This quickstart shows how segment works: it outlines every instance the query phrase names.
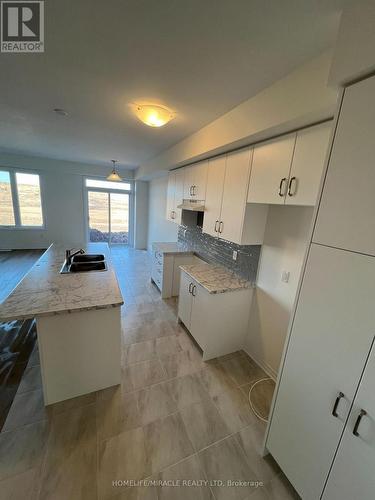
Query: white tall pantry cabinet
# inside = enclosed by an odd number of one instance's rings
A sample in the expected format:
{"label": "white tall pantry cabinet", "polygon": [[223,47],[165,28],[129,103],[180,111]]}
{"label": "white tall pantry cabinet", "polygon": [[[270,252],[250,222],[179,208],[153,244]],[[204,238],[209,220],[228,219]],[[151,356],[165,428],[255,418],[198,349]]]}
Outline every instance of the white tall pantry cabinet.
{"label": "white tall pantry cabinet", "polygon": [[375,108],[372,103],[375,92],[375,76],[346,88],[344,94],[311,246],[300,288],[278,385],[266,440],[266,446],[304,500],[351,500],[355,499],[372,500],[375,496],[375,399],[374,395],[375,361],[372,348],[375,332],[375,223],[375,169],[374,165],[375,133]]}

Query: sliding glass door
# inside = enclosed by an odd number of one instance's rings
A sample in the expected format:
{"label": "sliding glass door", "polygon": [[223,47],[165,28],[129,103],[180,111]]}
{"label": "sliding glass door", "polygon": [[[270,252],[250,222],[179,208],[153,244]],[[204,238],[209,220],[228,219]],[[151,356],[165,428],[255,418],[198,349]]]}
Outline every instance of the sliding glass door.
{"label": "sliding glass door", "polygon": [[93,189],[87,188],[87,195],[88,234],[89,242],[106,242],[110,244],[129,244],[130,234],[130,223],[131,219],[130,215],[131,207],[131,202],[130,193],[121,192],[109,189]]}

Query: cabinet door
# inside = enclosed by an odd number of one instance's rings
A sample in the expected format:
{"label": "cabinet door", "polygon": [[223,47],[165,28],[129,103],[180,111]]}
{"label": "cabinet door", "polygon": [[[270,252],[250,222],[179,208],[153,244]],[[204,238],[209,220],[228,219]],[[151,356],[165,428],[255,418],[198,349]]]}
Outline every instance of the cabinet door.
{"label": "cabinet door", "polygon": [[199,200],[205,200],[206,194],[207,179],[208,167],[208,161],[206,160],[197,164],[192,167],[192,182],[193,186],[192,193],[192,199]]}
{"label": "cabinet door", "polygon": [[175,180],[174,203],[174,209],[175,213],[174,218],[174,222],[181,225],[182,209],[177,208],[183,201],[184,178],[184,173],[185,175],[184,169],[178,169],[175,173]]}
{"label": "cabinet door", "polygon": [[191,315],[190,332],[203,351],[205,349],[207,340],[208,332],[204,325],[207,323],[207,319],[218,313],[214,309],[213,311],[210,294],[194,281],[192,306]]}
{"label": "cabinet door", "polygon": [[168,178],[167,196],[166,213],[166,219],[173,222],[174,221],[173,216],[174,218],[174,209],[175,187],[175,182],[176,176],[174,172],[170,172]]}
{"label": "cabinet door", "polygon": [[[350,499],[373,500],[375,495],[375,396],[374,391],[375,369],[375,349],[373,348],[368,360],[360,386],[342,439],[323,496],[323,500],[337,500]],[[367,411],[360,420],[357,430],[358,435],[352,434],[362,410]]]}
{"label": "cabinet door", "polygon": [[241,245],[241,240],[245,214],[246,208],[246,200],[249,180],[252,149],[246,149],[234,152],[227,155],[224,184],[223,196],[221,213],[220,232],[219,237]]}
{"label": "cabinet door", "polygon": [[214,158],[209,161],[208,170],[207,187],[206,192],[205,207],[203,225],[203,232],[211,235],[212,236],[218,236],[218,225],[220,221],[220,217],[223,193],[226,160],[226,156],[223,156]]}
{"label": "cabinet door", "polygon": [[346,88],[340,114],[319,210],[316,227],[313,240],[323,244],[368,254],[375,255],[375,168],[374,151],[375,107],[373,103],[375,92],[375,76]]}
{"label": "cabinet door", "polygon": [[184,171],[183,196],[184,199],[193,199],[192,188],[194,183],[193,176],[193,166],[189,166],[191,167],[186,167],[183,169]]}
{"label": "cabinet door", "polygon": [[286,199],[286,204],[291,205],[309,205],[313,206],[316,204],[318,192],[326,158],[332,125],[332,121],[299,131],[297,135]]}
{"label": "cabinet door", "polygon": [[[374,335],[375,311],[373,300],[375,293],[375,273],[374,258],[318,245],[312,245],[310,251],[279,386],[266,446],[303,499],[316,500],[320,497],[342,433]],[[337,407],[337,417],[332,415],[333,406],[340,391],[344,394]]]}
{"label": "cabinet door", "polygon": [[181,271],[180,282],[180,287],[178,307],[178,317],[190,331],[191,312],[192,306],[192,295],[189,290],[189,286],[191,285],[193,280],[188,276],[185,272]]}
{"label": "cabinet door", "polygon": [[295,133],[268,142],[255,147],[254,151],[248,197],[247,202],[252,203],[279,204],[284,204],[285,196],[287,192],[288,182],[296,135]]}

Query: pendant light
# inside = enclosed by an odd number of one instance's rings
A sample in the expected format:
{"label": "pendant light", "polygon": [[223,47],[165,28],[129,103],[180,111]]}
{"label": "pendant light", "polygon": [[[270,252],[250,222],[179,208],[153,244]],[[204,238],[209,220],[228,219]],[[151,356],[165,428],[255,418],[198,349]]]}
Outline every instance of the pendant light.
{"label": "pendant light", "polygon": [[122,179],[116,170],[116,166],[117,160],[111,160],[113,166],[112,168],[112,172],[108,175],[106,179],[109,181],[113,181],[117,182],[122,181]]}

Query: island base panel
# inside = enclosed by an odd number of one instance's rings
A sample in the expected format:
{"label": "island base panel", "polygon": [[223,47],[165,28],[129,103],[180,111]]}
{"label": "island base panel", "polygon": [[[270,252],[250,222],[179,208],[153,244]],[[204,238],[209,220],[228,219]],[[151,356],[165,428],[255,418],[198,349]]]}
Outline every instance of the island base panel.
{"label": "island base panel", "polygon": [[45,406],[119,384],[121,379],[121,320],[120,307],[106,309],[67,313],[37,318],[37,330]]}

